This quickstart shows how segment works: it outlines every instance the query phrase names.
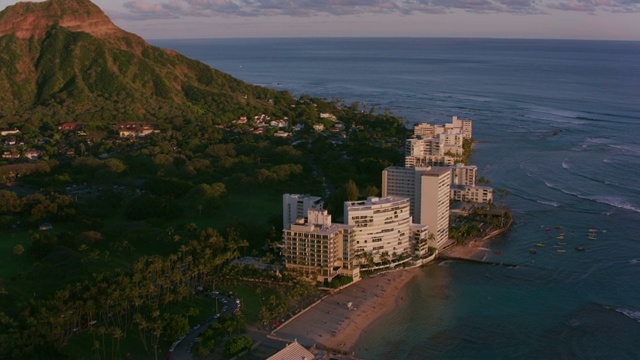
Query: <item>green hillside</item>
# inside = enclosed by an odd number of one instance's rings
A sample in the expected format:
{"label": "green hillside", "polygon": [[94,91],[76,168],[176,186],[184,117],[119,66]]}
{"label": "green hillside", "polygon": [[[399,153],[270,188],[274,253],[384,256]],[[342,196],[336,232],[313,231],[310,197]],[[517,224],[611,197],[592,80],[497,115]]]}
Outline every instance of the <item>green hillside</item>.
{"label": "green hillside", "polygon": [[[67,121],[111,122],[120,120],[137,121],[160,121],[177,116],[192,118],[196,116],[211,116],[221,123],[230,120],[238,114],[240,109],[252,108],[257,112],[273,112],[275,106],[284,106],[292,101],[291,95],[248,84],[197,61],[189,59],[175,52],[151,46],[135,35],[127,33],[114,27],[117,35],[111,34],[96,36],[88,32],[70,30],[52,19],[43,31],[40,25],[29,38],[23,33],[6,33],[0,37],[0,125],[10,125],[20,114],[36,112],[46,114],[45,122],[63,118]],[[51,0],[43,3],[26,3],[20,14],[50,9],[44,5],[52,3],[76,7],[91,2]],[[18,11],[11,7],[0,13],[0,29],[10,27],[1,23],[9,20],[8,11],[12,14]],[[107,17],[96,8],[95,17]],[[74,12],[61,6],[59,12],[70,13]],[[42,15],[42,22],[46,22],[50,15]]]}
{"label": "green hillside", "polygon": [[[172,51],[151,46],[142,39],[118,28],[89,0],[51,0],[35,3],[19,3],[0,11],[0,262],[0,359],[162,359],[177,339],[205,321],[213,322],[193,352],[216,358],[243,333],[247,322],[263,327],[286,318],[323,295],[316,285],[290,269],[282,268],[278,245],[282,232],[282,193],[323,195],[332,214],[339,218],[346,198],[380,195],[380,172],[386,167],[401,163],[407,128],[400,118],[332,100],[319,99],[304,95],[295,99],[288,93],[251,85]],[[222,314],[217,322],[209,320],[221,305],[206,292],[214,289],[244,299],[240,314]],[[236,259],[250,255],[267,266],[263,269],[235,264]]]}

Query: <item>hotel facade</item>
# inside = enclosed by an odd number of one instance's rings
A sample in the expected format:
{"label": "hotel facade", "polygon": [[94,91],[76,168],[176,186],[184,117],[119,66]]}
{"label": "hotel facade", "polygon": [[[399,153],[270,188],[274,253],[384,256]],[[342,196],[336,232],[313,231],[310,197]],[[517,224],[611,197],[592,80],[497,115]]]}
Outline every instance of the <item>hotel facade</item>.
{"label": "hotel facade", "polygon": [[386,197],[369,197],[368,200],[344,202],[344,214],[347,224],[355,227],[355,246],[357,254],[367,253],[373,256],[374,262],[378,263],[384,260],[394,260],[403,255],[412,255],[412,247],[411,242],[412,236],[411,229],[412,219],[410,209],[410,199],[406,197],[390,196]]}
{"label": "hotel facade", "polygon": [[451,199],[459,201],[466,201],[480,203],[492,203],[494,192],[492,187],[486,186],[477,186],[477,166],[472,165],[457,164],[451,167],[452,176]]}
{"label": "hotel facade", "polygon": [[284,194],[283,199],[283,216],[287,217],[300,201],[300,208],[309,203],[305,216],[301,216],[292,222],[286,222],[283,232],[281,248],[285,266],[315,277],[316,281],[330,281],[338,275],[350,276],[356,280],[360,278],[360,269],[366,265],[368,270],[395,266],[408,261],[422,259],[431,253],[429,247],[436,247],[435,241],[430,237],[429,226],[422,224],[412,224],[409,198],[396,196],[380,197],[369,197],[367,200],[344,202],[346,224],[333,223],[330,215],[323,207],[323,203],[316,198],[306,195]]}
{"label": "hotel facade", "polygon": [[440,249],[447,243],[448,239],[450,199],[451,193],[451,170],[447,167],[427,167],[423,168],[389,167],[384,170],[382,176],[382,195],[406,197],[410,199],[411,214],[417,223],[427,225],[436,238],[435,246]]}
{"label": "hotel facade", "polygon": [[[317,281],[330,281],[340,274],[352,277],[355,281],[359,279],[359,266],[356,262],[356,256],[354,244],[354,226],[332,223],[331,218],[327,211],[323,209],[322,202],[316,202],[314,206],[308,207],[306,217],[300,217],[292,223],[287,224],[283,231],[281,250],[284,261],[287,268],[295,269],[310,275],[315,275]],[[298,196],[286,194],[283,203],[294,199]]]}
{"label": "hotel facade", "polygon": [[[477,185],[477,166],[454,163],[464,154],[463,143],[472,136],[472,121],[460,119],[454,116],[452,123],[441,125],[419,124],[414,127],[414,138],[408,139],[405,145],[405,167],[393,166],[382,171],[382,196],[344,203],[344,214],[345,224],[332,224],[331,217],[323,207],[322,198],[308,195],[283,194],[283,231],[282,252],[286,267],[316,275],[318,281],[328,281],[341,274],[358,279],[361,269],[371,270],[395,265],[411,259],[418,261],[432,258],[434,250],[439,250],[449,245],[450,200],[493,202],[493,188]],[[443,166],[432,166],[435,162]]]}

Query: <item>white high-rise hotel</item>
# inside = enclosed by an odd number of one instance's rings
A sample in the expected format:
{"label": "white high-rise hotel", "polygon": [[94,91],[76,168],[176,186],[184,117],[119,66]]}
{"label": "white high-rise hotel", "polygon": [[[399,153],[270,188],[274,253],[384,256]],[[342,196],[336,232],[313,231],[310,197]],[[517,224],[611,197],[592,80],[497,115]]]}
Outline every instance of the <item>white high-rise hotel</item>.
{"label": "white high-rise hotel", "polygon": [[404,254],[412,254],[411,239],[411,229],[412,219],[410,211],[410,200],[406,197],[390,196],[381,198],[371,197],[364,201],[344,202],[344,209],[346,224],[355,226],[355,243],[356,253],[366,252],[374,256],[374,262],[380,262],[380,257],[384,252],[389,260]]}
{"label": "white high-rise hotel", "polygon": [[436,247],[440,248],[445,245],[448,239],[451,180],[451,169],[446,167],[411,168],[403,167],[389,167],[383,171],[382,180],[382,196],[399,196],[409,198],[411,203],[410,207],[412,216],[416,223],[425,224],[436,237]]}
{"label": "white high-rise hotel", "polygon": [[[450,205],[450,199],[467,201],[486,202],[492,201],[492,188],[476,186],[477,167],[463,164],[453,165],[453,161],[463,154],[463,140],[471,138],[472,122],[453,117],[453,123],[442,125],[419,124],[414,128],[415,135],[422,137],[407,140],[405,167],[389,167],[382,172],[382,197],[370,197],[366,200],[345,202],[344,207],[345,224],[333,224],[319,197],[284,194],[283,199],[283,236],[282,251],[286,266],[316,275],[319,281],[332,279],[339,274],[351,276],[355,279],[359,278],[359,269],[373,259],[376,268],[382,264],[396,264],[408,260],[410,255],[416,260],[428,258],[432,248],[441,249],[448,244]],[[435,163],[454,166],[426,166]]]}
{"label": "white high-rise hotel", "polygon": [[382,188],[382,196],[403,196],[411,199],[411,213],[415,222],[427,225],[431,233],[435,235],[438,249],[447,244],[450,212],[450,200],[489,202],[493,200],[493,192],[490,187],[476,186],[477,167],[472,165],[453,164],[464,153],[463,146],[464,139],[472,139],[472,121],[459,119],[455,115],[450,123],[442,125],[420,124],[414,127],[414,138],[407,140],[405,146],[405,167],[389,167],[383,171]]}
{"label": "white high-rise hotel", "polygon": [[[283,230],[282,253],[286,266],[311,274],[315,274],[318,281],[330,280],[340,274],[350,276],[355,279],[359,278],[360,265],[367,263],[367,258],[372,259],[377,266],[388,266],[411,260],[412,255],[418,259],[427,257],[429,253],[429,246],[435,247],[435,242],[429,242],[428,226],[412,223],[410,200],[405,197],[392,196],[379,198],[373,197],[360,201],[344,202],[344,211],[347,224],[332,223],[331,218],[319,198],[306,195],[283,194],[283,214],[285,225]],[[306,214],[297,217],[295,221],[289,222],[297,211],[306,208]]]}

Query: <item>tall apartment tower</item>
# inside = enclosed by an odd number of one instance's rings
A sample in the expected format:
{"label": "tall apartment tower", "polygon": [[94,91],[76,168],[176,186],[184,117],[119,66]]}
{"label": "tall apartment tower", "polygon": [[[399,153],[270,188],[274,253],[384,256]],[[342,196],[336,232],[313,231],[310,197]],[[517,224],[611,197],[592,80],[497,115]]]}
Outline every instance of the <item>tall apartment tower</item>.
{"label": "tall apartment tower", "polygon": [[323,201],[320,197],[298,194],[283,194],[283,229],[289,229],[291,224],[296,223],[301,218],[306,219],[308,215],[308,210],[312,208],[318,209],[322,209],[323,205]]}
{"label": "tall apartment tower", "polygon": [[403,255],[409,255],[413,254],[412,243],[412,233],[411,229],[412,221],[410,210],[410,201],[408,197],[394,196],[370,197],[363,201],[349,201],[344,203],[344,215],[346,223],[354,227],[355,235],[355,250],[357,255],[366,252],[374,256],[374,261],[379,262],[382,254],[387,252],[389,261]]}
{"label": "tall apartment tower", "polygon": [[417,168],[395,167],[387,167],[382,174],[382,197],[389,196],[409,197],[410,201],[410,211],[415,223],[428,225],[429,231],[436,236],[436,245],[439,249],[446,244],[448,239],[451,187],[451,169],[447,167],[422,167]]}

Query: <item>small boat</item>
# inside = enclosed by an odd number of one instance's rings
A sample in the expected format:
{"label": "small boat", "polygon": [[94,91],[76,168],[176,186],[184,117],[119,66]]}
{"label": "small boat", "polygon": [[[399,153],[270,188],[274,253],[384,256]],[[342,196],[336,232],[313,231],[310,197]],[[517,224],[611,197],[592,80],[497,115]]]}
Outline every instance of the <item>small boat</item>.
{"label": "small boat", "polygon": [[557,229],[562,229],[563,227],[558,225],[554,227]]}
{"label": "small boat", "polygon": [[540,242],[536,244],[536,246],[543,247],[545,246],[545,243],[541,242]]}
{"label": "small boat", "polygon": [[495,254],[500,255],[504,254],[503,253],[502,251],[496,251]]}
{"label": "small boat", "polygon": [[590,240],[595,240],[596,238],[596,234],[594,233],[589,233],[587,237]]}
{"label": "small boat", "polygon": [[583,247],[576,247],[575,250],[578,251],[585,251],[587,250]]}
{"label": "small boat", "polygon": [[537,254],[537,250],[534,248],[530,248],[529,251],[531,254]]}
{"label": "small boat", "polygon": [[567,251],[564,249],[558,249],[557,252],[559,253],[563,253]]}

